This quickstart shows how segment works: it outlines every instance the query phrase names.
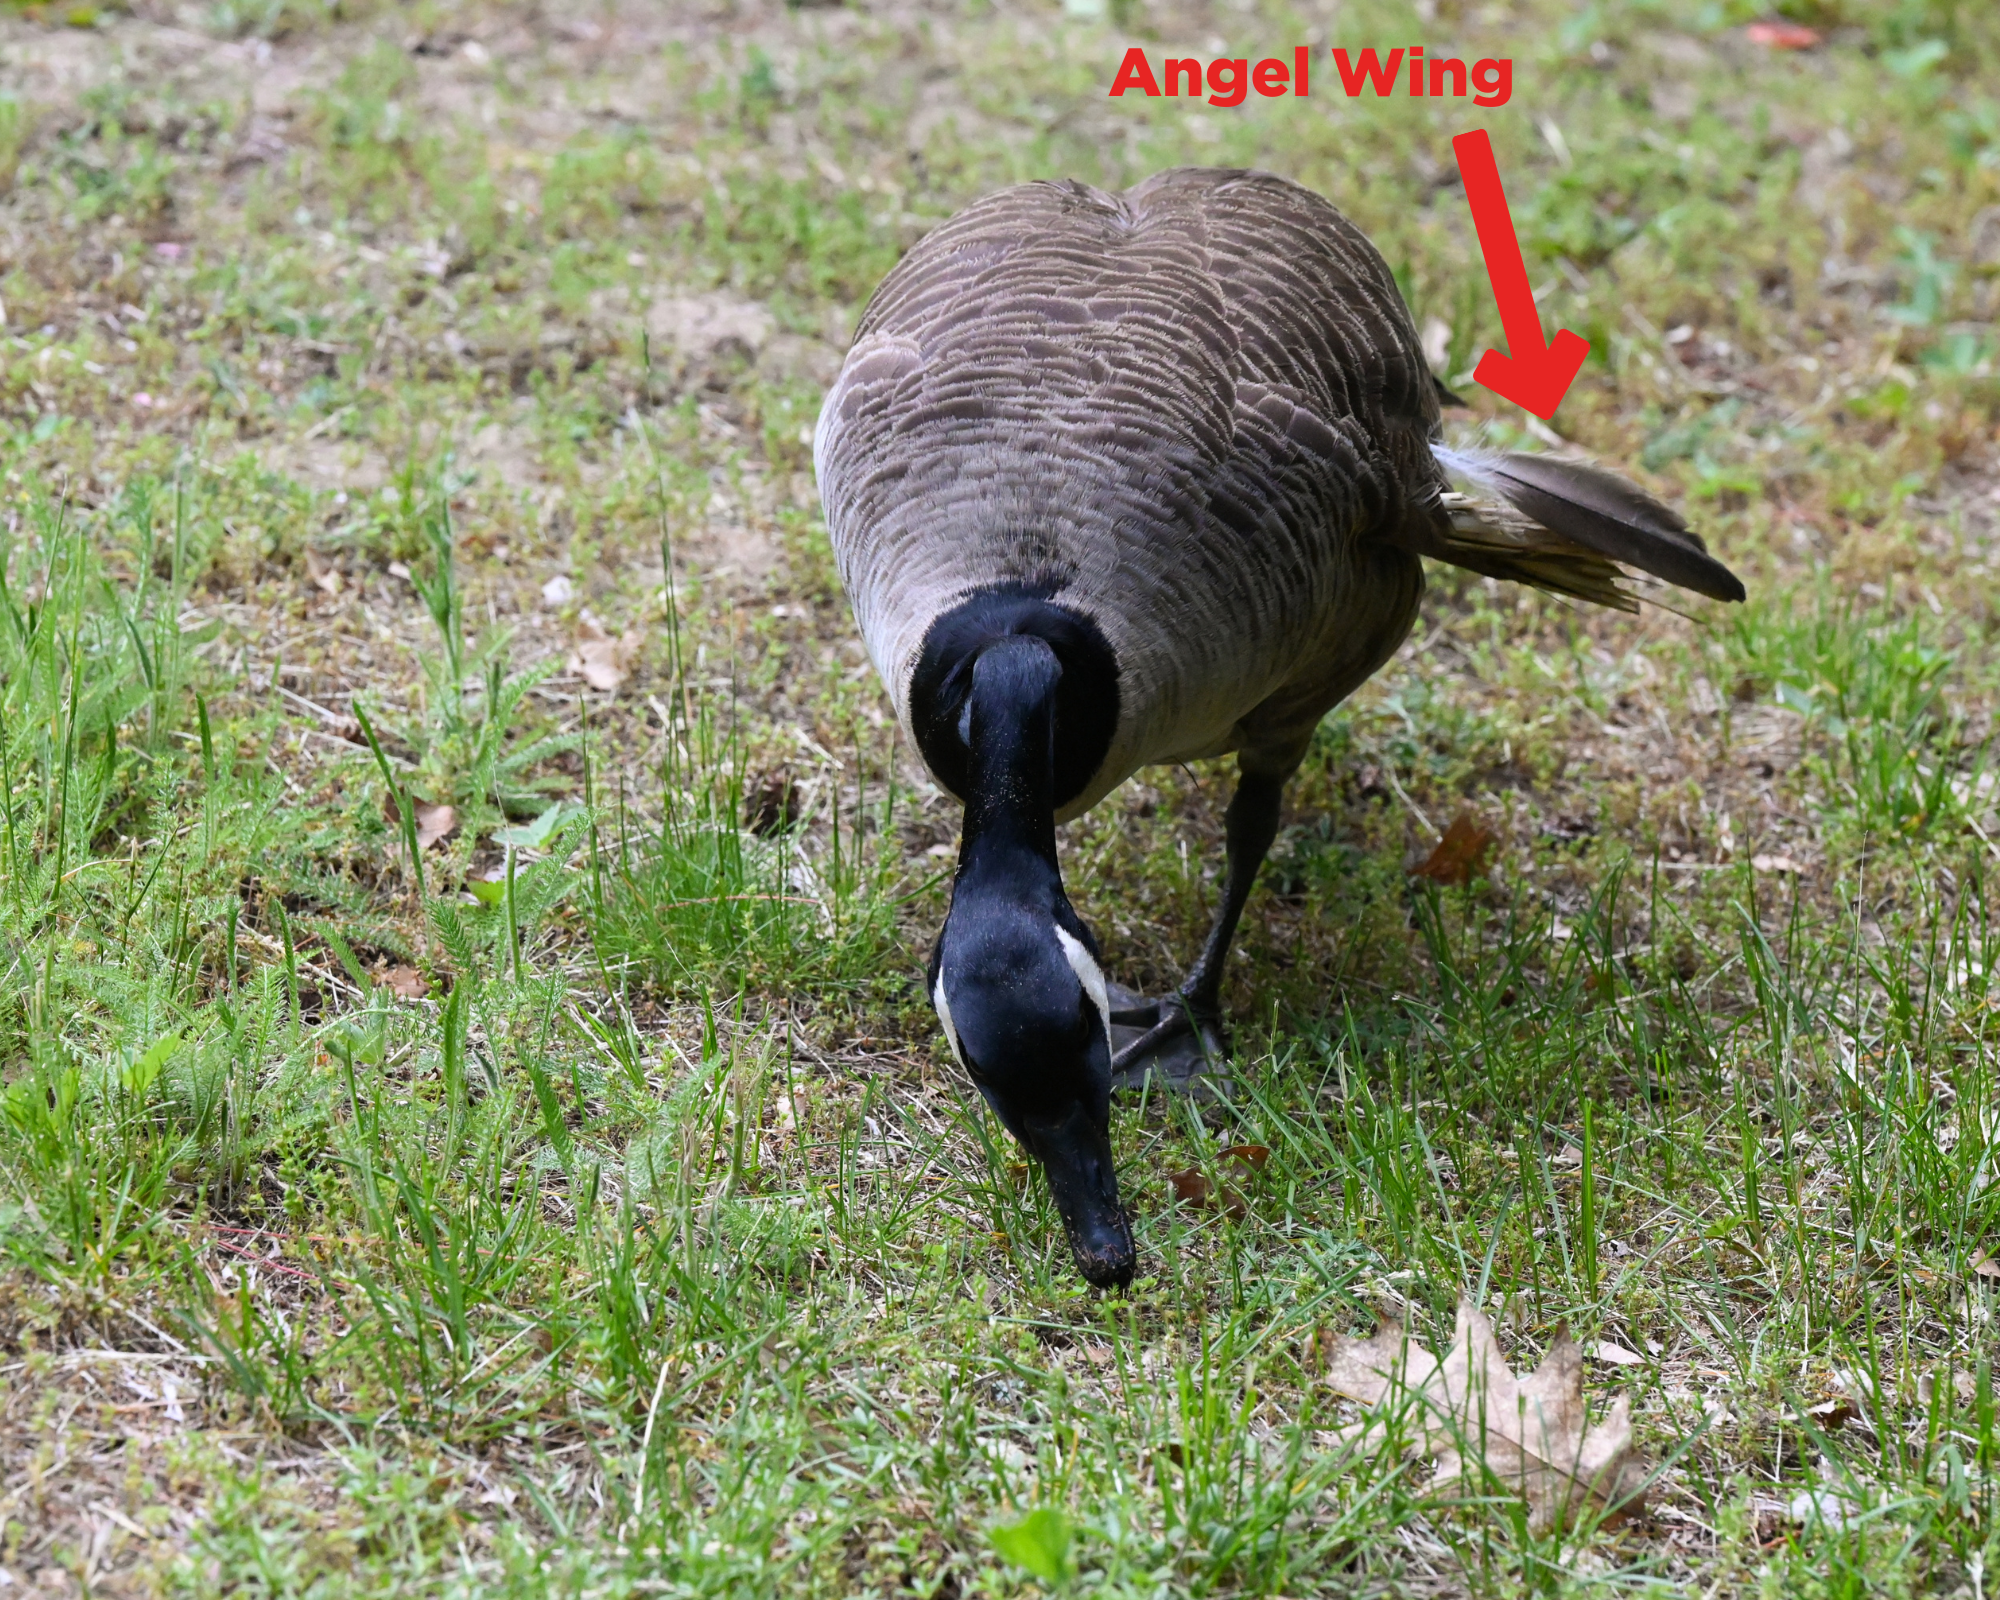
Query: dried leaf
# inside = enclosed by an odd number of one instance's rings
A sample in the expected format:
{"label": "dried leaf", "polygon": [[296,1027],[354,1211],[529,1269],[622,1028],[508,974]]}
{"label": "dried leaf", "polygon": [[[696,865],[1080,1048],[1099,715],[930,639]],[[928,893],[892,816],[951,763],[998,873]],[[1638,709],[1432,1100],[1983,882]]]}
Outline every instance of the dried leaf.
{"label": "dried leaf", "polygon": [[1191,1167],[1170,1173],[1169,1180],[1177,1198],[1181,1203],[1197,1208],[1206,1206],[1212,1187],[1208,1180],[1198,1169]]}
{"label": "dried leaf", "polygon": [[375,980],[378,987],[386,988],[401,998],[415,1000],[425,998],[429,992],[429,983],[418,969],[405,965],[397,965],[375,975]]}
{"label": "dried leaf", "polygon": [[1261,1173],[1265,1169],[1270,1153],[1269,1148],[1259,1144],[1239,1144],[1226,1147],[1219,1152],[1222,1159],[1235,1161],[1255,1172]]}
{"label": "dried leaf", "polygon": [[[1961,1370],[1951,1374],[1950,1389],[1960,1402],[1970,1403],[1977,1399],[1977,1381],[1974,1374]],[[1920,1375],[1918,1386],[1919,1399],[1926,1407],[1931,1404],[1936,1391],[1937,1378],[1934,1372]]]}
{"label": "dried leaf", "polygon": [[304,554],[309,579],[328,596],[339,596],[343,585],[342,575],[338,566],[323,557],[309,547]]}
{"label": "dried leaf", "polygon": [[1838,1396],[1805,1408],[1803,1416],[1825,1432],[1837,1431],[1859,1415],[1858,1409],[1853,1400],[1845,1396]]}
{"label": "dried leaf", "polygon": [[1470,813],[1461,813],[1451,823],[1437,845],[1423,863],[1412,870],[1412,876],[1422,876],[1448,886],[1462,886],[1473,880],[1495,840],[1495,833],[1483,825]]}
{"label": "dried leaf", "polygon": [[458,826],[457,812],[451,805],[416,801],[413,806],[418,851],[427,851],[447,838]]}
{"label": "dried leaf", "polygon": [[568,661],[569,670],[579,674],[593,688],[605,691],[616,690],[627,676],[625,641],[614,639],[582,641],[574,651]]}
{"label": "dried leaf", "polygon": [[567,661],[567,670],[577,673],[593,688],[608,692],[616,689],[625,681],[638,642],[629,636],[613,636],[596,619],[586,612],[581,620],[585,634],[574,647]]}
{"label": "dried leaf", "polygon": [[[1489,1320],[1467,1301],[1460,1301],[1455,1341],[1442,1362],[1393,1322],[1384,1322],[1370,1338],[1334,1340],[1327,1368],[1331,1386],[1379,1411],[1386,1402],[1407,1404],[1414,1436],[1438,1462],[1437,1482],[1475,1475],[1482,1468],[1526,1498],[1534,1526],[1543,1531],[1563,1524],[1592,1501],[1618,1519],[1638,1510],[1647,1468],[1632,1443],[1628,1399],[1621,1395],[1599,1423],[1590,1424],[1582,1391],[1583,1351],[1567,1333],[1560,1334],[1536,1372],[1522,1380],[1509,1371]],[[1382,1437],[1383,1420],[1378,1413],[1362,1436]]]}
{"label": "dried leaf", "polygon": [[1800,50],[1812,48],[1822,41],[1818,31],[1796,23],[1777,21],[1752,23],[1746,30],[1746,37],[1752,43],[1774,50]]}
{"label": "dried leaf", "polygon": [[1974,1275],[1991,1280],[2000,1280],[2000,1262],[1996,1262],[1983,1247],[1974,1256],[1970,1264],[1970,1270]]}
{"label": "dried leaf", "polygon": [[1215,1185],[1196,1168],[1191,1167],[1169,1174],[1169,1180],[1180,1203],[1194,1209],[1218,1209],[1237,1219],[1247,1216],[1247,1207],[1241,1196],[1226,1186]]}
{"label": "dried leaf", "polygon": [[1641,1366],[1645,1364],[1645,1358],[1635,1351],[1609,1340],[1600,1340],[1591,1347],[1590,1353],[1594,1359],[1609,1364],[1621,1366]]}
{"label": "dried leaf", "polygon": [[1752,857],[1752,868],[1759,873],[1772,873],[1794,875],[1801,875],[1804,869],[1789,856],[1780,854],[1758,854]]}
{"label": "dried leaf", "polygon": [[[419,852],[427,851],[450,835],[458,825],[457,813],[451,805],[413,799],[411,803]],[[400,840],[403,821],[402,802],[394,792],[383,794],[382,814],[394,837]]]}

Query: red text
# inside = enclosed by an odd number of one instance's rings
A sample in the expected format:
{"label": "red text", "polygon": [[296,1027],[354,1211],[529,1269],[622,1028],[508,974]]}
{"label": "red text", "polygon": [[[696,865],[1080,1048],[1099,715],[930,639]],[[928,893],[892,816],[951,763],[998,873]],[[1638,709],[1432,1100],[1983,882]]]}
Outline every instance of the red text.
{"label": "red text", "polygon": [[[1219,59],[1205,63],[1197,58],[1165,58],[1162,68],[1167,96],[1187,95],[1199,98],[1206,86],[1208,103],[1223,108],[1242,104],[1252,88],[1262,97],[1305,96],[1309,91],[1309,49],[1297,46],[1290,63],[1276,57],[1259,60],[1253,68],[1247,58]],[[1108,94],[1119,98],[1131,89],[1157,98],[1163,92],[1144,50],[1136,45],[1127,50]]]}
{"label": "red text", "polygon": [[[1391,97],[1402,84],[1410,97],[1466,97],[1469,82],[1474,103],[1483,107],[1503,106],[1511,98],[1512,58],[1481,58],[1468,70],[1465,61],[1451,57],[1435,57],[1426,62],[1423,46],[1393,49],[1384,61],[1373,47],[1362,49],[1353,59],[1343,47],[1331,51],[1342,88],[1349,97],[1358,97],[1370,86],[1378,97]],[[1407,57],[1407,76],[1401,71]]]}
{"label": "red text", "polygon": [[[1307,46],[1295,47],[1290,61],[1274,57],[1252,63],[1246,58],[1164,58],[1158,76],[1144,49],[1135,45],[1126,51],[1108,94],[1113,98],[1135,91],[1151,97],[1206,97],[1209,104],[1225,108],[1243,104],[1251,91],[1265,98],[1308,96],[1310,89],[1310,52]],[[1373,46],[1353,54],[1338,46],[1331,51],[1341,90],[1352,99],[1371,89],[1377,97],[1391,97],[1401,90],[1409,97],[1468,97],[1481,107],[1503,106],[1512,98],[1512,58],[1482,58],[1469,65],[1460,58],[1442,56],[1426,59],[1423,46],[1392,49],[1385,57]]]}

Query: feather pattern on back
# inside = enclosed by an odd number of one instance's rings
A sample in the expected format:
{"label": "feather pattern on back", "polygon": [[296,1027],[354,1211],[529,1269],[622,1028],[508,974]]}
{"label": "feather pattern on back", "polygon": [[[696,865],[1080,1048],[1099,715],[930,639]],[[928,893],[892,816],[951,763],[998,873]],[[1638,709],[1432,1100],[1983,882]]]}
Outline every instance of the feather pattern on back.
{"label": "feather pattern on back", "polygon": [[[1387,265],[1358,229],[1318,195],[1268,173],[1176,168],[1116,195],[1073,182],[1033,182],[983,198],[924,237],[878,287],[820,416],[814,455],[836,558],[872,657],[910,731],[912,673],[933,623],[968,596],[998,588],[1071,607],[1097,624],[1117,661],[1117,726],[1098,771],[1060,814],[1084,811],[1140,765],[1240,750],[1246,771],[1289,772],[1323,713],[1366,679],[1404,639],[1422,588],[1420,553],[1492,571],[1496,521],[1453,514],[1434,445],[1442,396]],[[1660,571],[1628,550],[1698,542],[1587,493],[1556,539],[1501,559],[1498,570],[1598,597],[1617,593],[1609,555]],[[1564,498],[1528,468],[1497,484],[1502,497]]]}

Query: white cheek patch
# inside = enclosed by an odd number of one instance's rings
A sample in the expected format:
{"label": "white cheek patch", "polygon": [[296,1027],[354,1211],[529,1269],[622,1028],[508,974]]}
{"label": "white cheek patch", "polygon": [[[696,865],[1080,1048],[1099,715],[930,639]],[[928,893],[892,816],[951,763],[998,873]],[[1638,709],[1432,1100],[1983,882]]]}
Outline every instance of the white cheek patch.
{"label": "white cheek patch", "polygon": [[943,974],[941,969],[933,996],[934,1005],[953,1056],[963,1070],[965,1063],[949,1008]]}
{"label": "white cheek patch", "polygon": [[1097,1009],[1103,1022],[1108,1046],[1111,1039],[1107,986],[1101,967],[1082,942],[1058,924],[1054,930],[1064,954],[1089,998]]}

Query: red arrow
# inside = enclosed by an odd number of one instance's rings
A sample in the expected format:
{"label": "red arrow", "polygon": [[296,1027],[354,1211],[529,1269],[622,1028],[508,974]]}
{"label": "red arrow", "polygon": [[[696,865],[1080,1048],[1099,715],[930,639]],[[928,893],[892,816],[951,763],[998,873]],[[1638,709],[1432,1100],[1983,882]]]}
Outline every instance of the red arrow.
{"label": "red arrow", "polygon": [[1571,386],[1590,347],[1587,341],[1568,329],[1560,329],[1548,345],[1543,342],[1539,315],[1489,139],[1484,129],[1455,136],[1453,146],[1510,351],[1509,357],[1489,348],[1474,371],[1474,381],[1547,421],[1551,418]]}

